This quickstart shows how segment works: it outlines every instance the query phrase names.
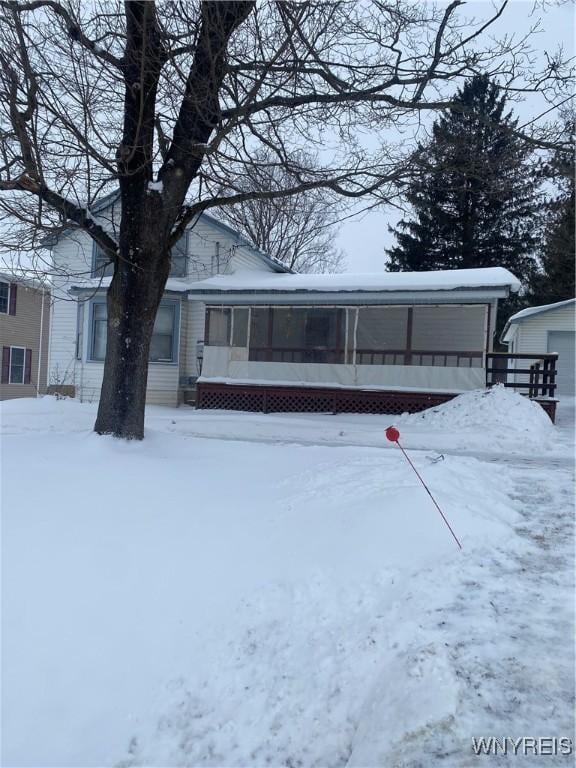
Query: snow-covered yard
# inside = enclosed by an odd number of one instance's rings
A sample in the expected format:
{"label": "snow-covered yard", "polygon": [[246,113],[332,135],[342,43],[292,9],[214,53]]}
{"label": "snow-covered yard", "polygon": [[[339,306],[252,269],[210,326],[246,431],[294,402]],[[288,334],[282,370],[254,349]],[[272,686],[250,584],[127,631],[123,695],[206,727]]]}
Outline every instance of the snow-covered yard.
{"label": "snow-covered yard", "polygon": [[[46,398],[2,403],[2,710],[3,764],[7,766],[379,766],[383,768],[492,765],[572,765],[573,757],[474,757],[471,737],[572,737],[574,724],[573,573],[573,409],[563,403],[556,428],[539,407],[508,391],[469,394],[421,416],[272,415],[149,408],[145,442],[123,443],[91,433],[96,406]],[[464,545],[461,553],[398,448],[384,440],[384,428],[392,423],[400,429],[403,441]]]}

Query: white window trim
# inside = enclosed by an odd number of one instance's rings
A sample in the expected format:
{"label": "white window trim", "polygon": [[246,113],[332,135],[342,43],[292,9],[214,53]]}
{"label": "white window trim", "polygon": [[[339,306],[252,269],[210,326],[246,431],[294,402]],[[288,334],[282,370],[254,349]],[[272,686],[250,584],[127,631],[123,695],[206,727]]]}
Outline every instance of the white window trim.
{"label": "white window trim", "polygon": [[[26,358],[27,348],[18,346],[10,346],[9,374],[9,379],[8,383],[18,385],[24,385],[26,376]],[[12,381],[12,350],[17,349],[23,350],[24,353],[22,369],[22,381]]]}
{"label": "white window trim", "polygon": [[0,314],[9,314],[10,308],[10,300],[12,287],[10,282],[8,282],[5,280],[0,280],[0,283],[6,284],[8,287],[7,303],[5,311],[1,309],[0,310]]}

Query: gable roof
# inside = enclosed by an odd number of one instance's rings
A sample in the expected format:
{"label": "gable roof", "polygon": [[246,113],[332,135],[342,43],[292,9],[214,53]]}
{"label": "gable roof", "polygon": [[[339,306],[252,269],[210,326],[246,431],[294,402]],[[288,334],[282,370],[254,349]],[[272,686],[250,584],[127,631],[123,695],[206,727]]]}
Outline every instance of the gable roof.
{"label": "gable roof", "polygon": [[576,298],[572,298],[570,299],[550,304],[533,307],[529,307],[514,314],[508,319],[503,330],[500,338],[502,342],[505,342],[511,325],[521,322],[526,319],[576,303]]}
{"label": "gable roof", "polygon": [[[262,251],[257,247],[247,238],[239,232],[211,215],[206,213],[201,213],[198,219],[219,230],[224,234],[234,238],[237,244],[247,249],[265,265],[272,268],[276,272],[292,273],[291,269],[281,262]],[[90,214],[97,214],[104,211],[116,203],[120,195],[120,191],[116,190],[96,200],[89,209]],[[52,247],[72,227],[66,227],[57,234],[46,237],[42,243],[47,247]]]}

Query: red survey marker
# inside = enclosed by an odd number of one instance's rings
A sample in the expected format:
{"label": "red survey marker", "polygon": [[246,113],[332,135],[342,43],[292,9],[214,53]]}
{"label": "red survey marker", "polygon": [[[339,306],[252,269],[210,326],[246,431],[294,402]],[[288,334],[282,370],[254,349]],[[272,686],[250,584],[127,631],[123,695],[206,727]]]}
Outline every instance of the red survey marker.
{"label": "red survey marker", "polygon": [[459,548],[462,549],[462,546],[451,526],[432,494],[430,490],[417,470],[399,441],[400,435],[399,431],[394,426],[390,426],[385,430],[386,438],[391,442],[396,443],[432,500],[434,504],[451,533]]}

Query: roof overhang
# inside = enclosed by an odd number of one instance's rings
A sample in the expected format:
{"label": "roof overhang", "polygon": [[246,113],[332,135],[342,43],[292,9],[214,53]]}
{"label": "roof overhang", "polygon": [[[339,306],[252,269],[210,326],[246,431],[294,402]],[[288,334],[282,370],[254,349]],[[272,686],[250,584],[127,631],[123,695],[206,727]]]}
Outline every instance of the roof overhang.
{"label": "roof overhang", "polygon": [[194,288],[186,293],[189,300],[200,300],[206,303],[232,305],[253,305],[257,304],[270,305],[307,305],[314,304],[331,305],[402,304],[467,303],[486,303],[509,296],[507,288],[483,287],[444,290],[420,291],[324,291],[299,290],[283,291],[244,290],[240,291],[205,289]]}

